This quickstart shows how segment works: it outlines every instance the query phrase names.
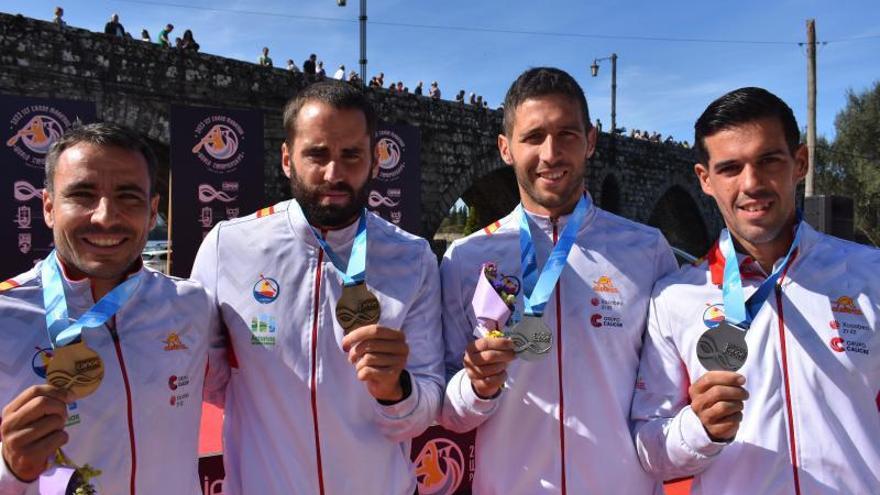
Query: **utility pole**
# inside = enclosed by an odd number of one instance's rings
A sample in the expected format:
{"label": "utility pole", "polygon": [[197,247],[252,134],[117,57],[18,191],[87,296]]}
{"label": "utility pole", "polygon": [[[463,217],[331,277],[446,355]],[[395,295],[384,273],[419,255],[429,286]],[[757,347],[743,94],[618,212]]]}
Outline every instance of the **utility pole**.
{"label": "utility pole", "polygon": [[361,84],[365,87],[367,84],[367,62],[366,47],[367,37],[366,33],[367,25],[367,0],[360,0],[360,14],[359,18],[360,30],[360,70]]}
{"label": "utility pole", "polygon": [[808,170],[805,183],[805,196],[809,197],[814,195],[814,177],[816,145],[816,44],[815,19],[809,19],[806,21],[807,33],[808,77],[808,110],[807,133],[808,163]]}

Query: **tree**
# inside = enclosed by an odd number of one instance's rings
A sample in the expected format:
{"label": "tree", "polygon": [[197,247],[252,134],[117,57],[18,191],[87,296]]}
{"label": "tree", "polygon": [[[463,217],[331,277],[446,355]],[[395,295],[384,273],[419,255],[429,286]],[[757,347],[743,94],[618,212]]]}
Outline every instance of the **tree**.
{"label": "tree", "polygon": [[473,207],[468,207],[467,212],[467,218],[464,224],[463,231],[463,235],[468,235],[472,233],[478,229],[476,209]]}
{"label": "tree", "polygon": [[835,117],[836,138],[831,150],[831,162],[835,164],[823,171],[832,191],[837,188],[854,199],[855,207],[855,229],[875,245],[880,245],[880,81],[876,81],[872,88],[862,93],[856,93],[851,90],[847,92],[847,106]]}

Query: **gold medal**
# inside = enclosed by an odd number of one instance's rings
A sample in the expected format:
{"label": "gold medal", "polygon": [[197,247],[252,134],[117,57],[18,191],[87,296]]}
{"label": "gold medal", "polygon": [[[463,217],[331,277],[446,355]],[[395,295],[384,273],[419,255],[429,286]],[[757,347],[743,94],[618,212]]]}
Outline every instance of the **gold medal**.
{"label": "gold medal", "polygon": [[46,373],[47,383],[58,388],[71,390],[76,396],[77,400],[88,396],[98,388],[104,376],[104,364],[98,353],[87,346],[84,342],[80,342],[55,349],[52,357],[48,364]]}
{"label": "gold medal", "polygon": [[344,286],[339,300],[336,306],[336,318],[346,334],[360,327],[378,323],[380,316],[380,306],[377,298],[366,287],[366,283],[360,283],[352,286]]}

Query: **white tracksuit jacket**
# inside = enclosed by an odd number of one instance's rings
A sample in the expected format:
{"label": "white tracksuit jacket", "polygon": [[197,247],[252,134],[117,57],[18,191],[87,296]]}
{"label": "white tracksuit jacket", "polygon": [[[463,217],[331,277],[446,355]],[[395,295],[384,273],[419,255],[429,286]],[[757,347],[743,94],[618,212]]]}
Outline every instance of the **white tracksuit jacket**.
{"label": "white tracksuit jacket", "polygon": [[[80,465],[87,463],[103,472],[91,482],[100,494],[201,494],[198,472],[198,435],[202,409],[203,383],[217,383],[214,373],[206,380],[209,346],[218,321],[207,294],[197,283],[172,278],[147,268],[140,268],[143,274],[132,296],[107,325],[82,329],[85,342],[101,356],[105,367],[104,379],[94,393],[69,406],[68,426],[69,442],[62,449],[72,461]],[[40,271],[42,263],[2,285],[7,289],[0,292],[0,403],[4,406],[28,387],[45,383],[45,362],[51,347],[47,333]],[[77,318],[95,304],[89,279],[72,280],[62,276],[70,318]],[[38,483],[21,484],[0,461],[0,495],[38,494]]]}
{"label": "white tracksuit jacket", "polygon": [[[367,225],[366,283],[381,303],[380,325],[403,330],[410,350],[407,365],[413,386],[409,398],[390,406],[382,406],[371,396],[340,346],[344,334],[335,317],[335,307],[342,290],[342,277],[319,246],[300,210],[285,201],[247,217],[219,223],[202,242],[192,273],[213,295],[231,339],[231,376],[226,393],[224,434],[225,494],[412,495],[417,483],[409,456],[410,439],[425,430],[439,415],[443,384],[439,281],[436,259],[425,240],[411,235],[370,213]],[[326,241],[346,265],[357,225],[356,221],[348,227],[325,233]]]}
{"label": "white tracksuit jacket", "polygon": [[[478,399],[462,366],[462,357],[478,323],[470,305],[482,262],[495,261],[501,274],[520,277],[519,217],[516,210],[495,224],[451,245],[441,265],[443,289],[443,316],[448,382],[441,423],[448,428],[459,432],[476,428],[476,473],[473,482],[474,495],[594,494],[662,494],[662,487],[641,469],[630,432],[629,413],[645,326],[650,290],[656,280],[677,267],[668,244],[658,230],[610,214],[591,204],[542,318],[553,334],[553,348],[543,360],[531,363],[517,358],[508,367],[507,387],[495,400]],[[570,216],[563,216],[554,223],[549,218],[529,213],[538,266],[542,267]],[[522,309],[522,296],[516,304]]]}
{"label": "white tracksuit jacket", "polygon": [[[729,444],[712,443],[689,404],[688,386],[706,372],[696,357],[696,343],[704,331],[723,319],[722,283],[724,259],[716,244],[704,262],[684,269],[660,281],[655,288],[632,415],[636,423],[637,446],[643,466],[657,476],[668,479],[695,475],[693,493],[718,495],[761,494],[880,494],[880,255],[880,251],[821,234],[805,224],[796,257],[754,319],[746,335],[749,353],[742,370],[750,396],[744,404],[744,416],[735,439]],[[756,262],[739,254],[746,298],[752,295],[765,276]]]}

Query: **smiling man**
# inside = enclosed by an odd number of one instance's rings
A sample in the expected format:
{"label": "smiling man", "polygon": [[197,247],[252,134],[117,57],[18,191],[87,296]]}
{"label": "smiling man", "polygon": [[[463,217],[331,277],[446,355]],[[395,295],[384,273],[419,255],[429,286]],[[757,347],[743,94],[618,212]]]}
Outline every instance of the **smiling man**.
{"label": "smiling man", "polygon": [[192,272],[212,293],[229,333],[231,374],[225,402],[224,453],[226,494],[371,494],[412,495],[417,485],[408,453],[410,440],[431,425],[440,409],[443,379],[437,262],[426,241],[407,233],[365,210],[369,179],[379,171],[375,147],[376,114],[364,93],[343,81],[330,80],[310,85],[287,104],[284,111],[285,141],[282,145],[282,169],[290,181],[293,198],[244,218],[219,223],[204,239]]}
{"label": "smiling man", "polygon": [[[651,288],[655,280],[676,268],[672,252],[659,231],[605,212],[593,205],[584,183],[588,160],[594,152],[598,132],[591,124],[584,92],[570,75],[555,68],[533,68],[521,74],[511,86],[504,102],[504,133],[497,138],[501,157],[515,172],[522,203],[508,216],[451,246],[442,261],[443,316],[448,382],[442,417],[443,426],[459,432],[477,428],[474,494],[551,494],[610,493],[643,494],[661,493],[661,487],[640,468],[630,433],[628,419]],[[516,300],[512,315],[492,318],[473,307],[472,300],[485,300],[486,292],[479,289],[484,263],[494,263],[492,271]]]}
{"label": "smiling man", "polygon": [[[150,148],[129,130],[112,124],[93,124],[71,128],[52,147],[47,156],[43,212],[46,223],[53,231],[55,250],[31,270],[0,284],[0,336],[5,350],[0,355],[0,404],[4,405],[0,427],[3,463],[0,467],[0,494],[62,493],[65,485],[89,484],[100,493],[164,493],[199,494],[197,447],[203,383],[214,383],[206,374],[210,332],[217,322],[206,292],[196,283],[172,279],[142,266],[140,255],[157,214],[159,197],[155,192],[157,162]],[[70,480],[69,469],[77,469],[79,475]]]}
{"label": "smiling man", "polygon": [[838,494],[880,493],[880,251],[815,232],[796,210],[796,188],[807,171],[807,149],[799,141],[799,130],[790,107],[765,89],[749,87],[733,91],[712,102],[694,125],[698,163],[694,169],[704,192],[714,198],[727,226],[704,261],[659,281],[653,293],[649,325],[633,407],[639,455],[645,469],[663,479],[695,476],[692,493],[720,495],[751,493]]}

